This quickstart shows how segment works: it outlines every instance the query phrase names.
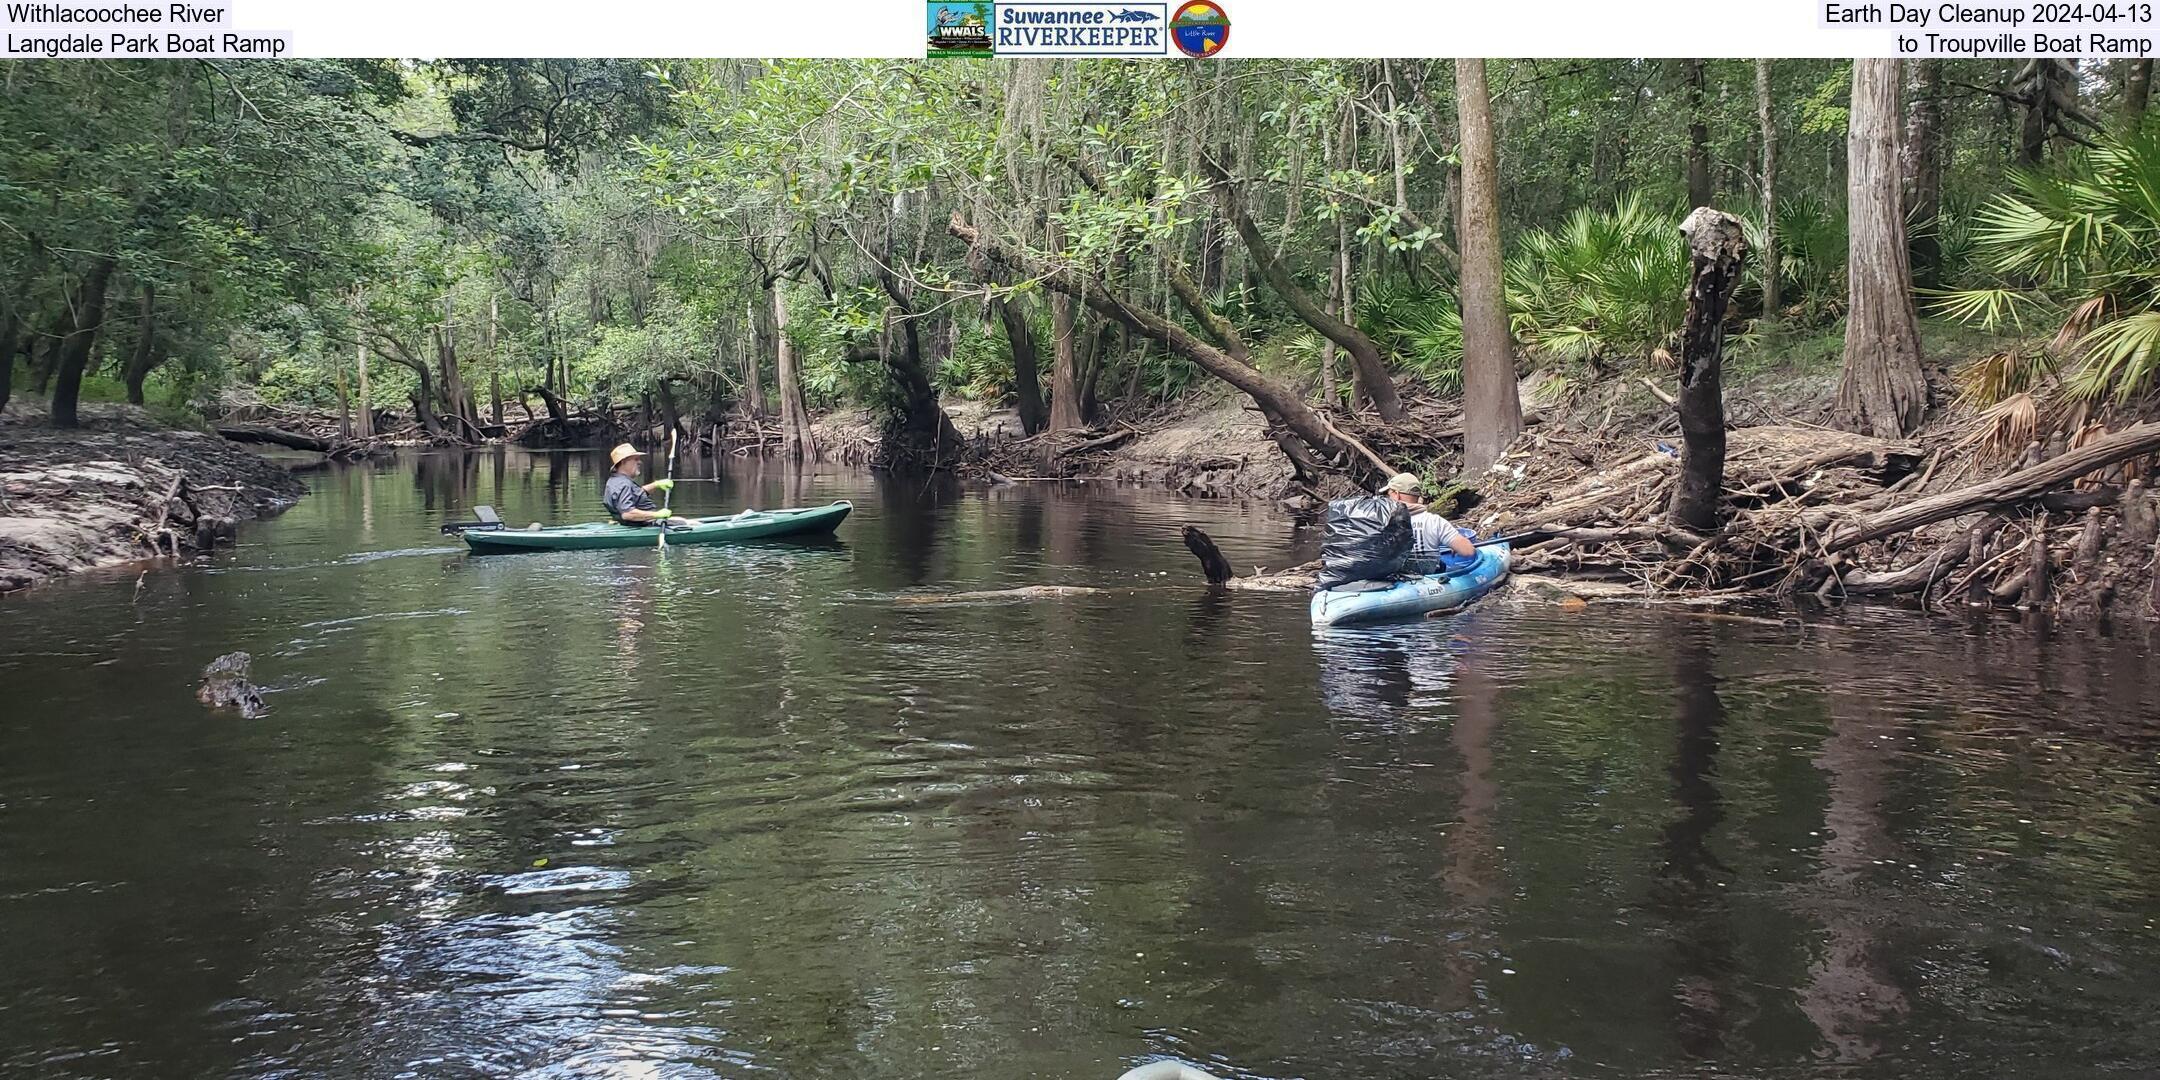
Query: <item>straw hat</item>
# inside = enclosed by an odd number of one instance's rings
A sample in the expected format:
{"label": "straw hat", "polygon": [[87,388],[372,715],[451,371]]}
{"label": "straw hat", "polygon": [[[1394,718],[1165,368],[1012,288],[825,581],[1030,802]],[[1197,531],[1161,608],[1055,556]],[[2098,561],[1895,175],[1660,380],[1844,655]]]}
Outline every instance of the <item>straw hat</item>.
{"label": "straw hat", "polygon": [[628,442],[615,446],[610,455],[611,466],[618,466],[626,459],[632,457],[641,457],[645,456],[643,452],[636,449]]}

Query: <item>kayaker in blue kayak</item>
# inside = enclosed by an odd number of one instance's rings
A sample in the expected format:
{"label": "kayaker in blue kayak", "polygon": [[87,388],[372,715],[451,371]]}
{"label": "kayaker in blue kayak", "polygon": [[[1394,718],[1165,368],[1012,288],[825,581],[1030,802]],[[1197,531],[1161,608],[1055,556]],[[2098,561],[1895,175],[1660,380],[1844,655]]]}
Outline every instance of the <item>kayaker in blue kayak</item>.
{"label": "kayaker in blue kayak", "polygon": [[614,520],[625,525],[661,524],[673,516],[670,510],[660,508],[650,497],[650,493],[671,491],[673,479],[662,479],[641,485],[635,480],[642,467],[645,455],[626,442],[615,447],[611,453],[612,470],[604,486],[603,500],[607,510]]}
{"label": "kayaker in blue kayak", "polygon": [[1476,558],[1477,550],[1470,538],[1443,517],[1429,510],[1422,501],[1422,483],[1414,473],[1397,473],[1387,481],[1384,490],[1387,497],[1412,509],[1411,525],[1413,542],[1409,565],[1429,573],[1431,568],[1448,566],[1448,555],[1464,560]]}

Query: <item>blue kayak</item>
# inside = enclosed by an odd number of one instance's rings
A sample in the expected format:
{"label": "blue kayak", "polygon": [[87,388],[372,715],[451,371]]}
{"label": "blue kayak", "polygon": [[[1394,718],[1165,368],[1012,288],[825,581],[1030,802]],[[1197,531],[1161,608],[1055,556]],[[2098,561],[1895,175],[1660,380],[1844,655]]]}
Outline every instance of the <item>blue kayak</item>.
{"label": "blue kayak", "polygon": [[1460,608],[1481,597],[1506,579],[1511,548],[1504,542],[1479,547],[1477,560],[1460,569],[1391,583],[1363,582],[1332,590],[1316,590],[1312,596],[1310,613],[1313,625],[1321,627],[1406,619]]}

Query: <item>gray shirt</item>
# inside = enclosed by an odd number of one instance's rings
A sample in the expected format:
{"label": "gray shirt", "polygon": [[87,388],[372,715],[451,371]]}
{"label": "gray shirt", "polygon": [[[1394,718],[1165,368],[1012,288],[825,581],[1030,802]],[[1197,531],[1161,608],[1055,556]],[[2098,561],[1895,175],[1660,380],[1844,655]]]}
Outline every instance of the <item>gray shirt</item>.
{"label": "gray shirt", "polygon": [[1453,554],[1451,546],[1453,539],[1461,535],[1460,531],[1444,518],[1429,511],[1422,511],[1413,515],[1411,522],[1413,533],[1413,558],[1430,560]]}
{"label": "gray shirt", "polygon": [[658,509],[656,505],[636,481],[620,473],[612,473],[606,482],[603,494],[603,501],[610,516],[620,523],[624,511],[632,509],[651,511]]}

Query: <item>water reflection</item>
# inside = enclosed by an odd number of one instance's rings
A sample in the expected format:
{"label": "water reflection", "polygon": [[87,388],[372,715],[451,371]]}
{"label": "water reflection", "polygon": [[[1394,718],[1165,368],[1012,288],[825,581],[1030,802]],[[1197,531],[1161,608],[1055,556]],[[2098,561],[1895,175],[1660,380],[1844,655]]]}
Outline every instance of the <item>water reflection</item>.
{"label": "water reflection", "polygon": [[[1792,627],[1656,611],[1481,607],[1462,617],[1314,635],[1300,598],[1197,588],[1178,527],[1202,523],[1240,566],[1298,561],[1282,523],[1242,508],[1111,488],[999,487],[730,463],[674,495],[686,514],[849,498],[859,507],[838,539],[818,544],[467,558],[434,530],[485,501],[514,521],[591,517],[602,461],[594,455],[434,455],[323,471],[316,494],[210,571],[64,586],[0,604],[0,693],[19,706],[0,727],[0,1072],[31,1075],[1110,1076],[1165,1054],[1236,1076],[1361,1078],[1547,1076],[1941,1077],[2141,1072],[2160,1051],[2148,1024],[2160,951],[2160,774],[2146,722],[2160,706],[2149,644],[1858,612]],[[210,654],[247,648],[276,692],[260,723],[204,715],[185,691]],[[901,604],[895,598],[1049,582],[1095,590],[997,603]]]}
{"label": "water reflection", "polygon": [[1676,932],[1671,936],[1677,980],[1671,990],[1675,1030],[1681,1048],[1689,1057],[1714,1060],[1727,1054],[1733,1030],[1744,1023],[1732,1014],[1748,1007],[1740,982],[1730,910],[1725,898],[1735,872],[1712,851],[1709,840],[1724,818],[1723,797],[1717,785],[1719,737],[1726,718],[1715,667],[1715,646],[1707,628],[1691,628],[1673,644],[1673,678],[1678,708],[1670,775],[1675,815],[1662,832],[1664,860],[1652,888],[1653,905]]}
{"label": "water reflection", "polygon": [[1463,632],[1474,632],[1474,621],[1463,625],[1441,620],[1364,627],[1340,627],[1312,632],[1322,701],[1335,721],[1358,729],[1429,718],[1430,712],[1409,712],[1413,707],[1430,704],[1453,684],[1456,654],[1467,644]]}
{"label": "water reflection", "polygon": [[1875,1057],[1889,1022],[1909,1011],[1905,996],[1889,972],[1883,946],[1872,928],[1878,914],[1867,909],[1865,879],[1869,867],[1896,863],[1900,853],[1886,826],[1884,804],[1901,731],[1879,702],[1843,694],[1830,696],[1831,729],[1814,761],[1826,775],[1828,790],[1820,868],[1814,881],[1824,931],[1819,952],[1801,992],[1801,1008],[1815,1024],[1831,1057],[1844,1063]]}

